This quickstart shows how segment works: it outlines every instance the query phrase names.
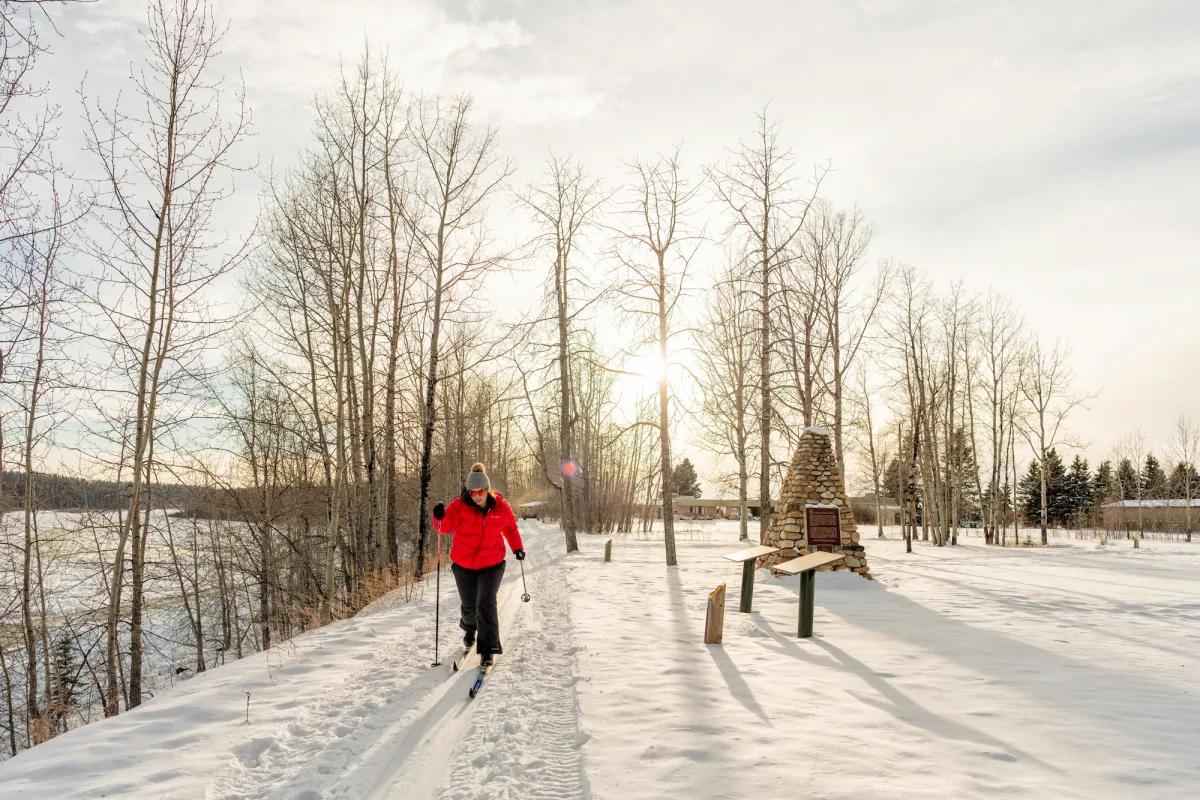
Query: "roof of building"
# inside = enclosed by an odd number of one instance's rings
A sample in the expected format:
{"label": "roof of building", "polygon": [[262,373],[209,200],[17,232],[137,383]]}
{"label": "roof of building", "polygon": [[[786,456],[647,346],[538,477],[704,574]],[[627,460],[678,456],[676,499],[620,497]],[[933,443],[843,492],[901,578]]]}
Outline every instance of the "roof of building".
{"label": "roof of building", "polygon": [[1183,499],[1158,499],[1126,500],[1107,503],[1103,504],[1102,508],[1183,508],[1189,506],[1200,509],[1200,498],[1189,500]]}
{"label": "roof of building", "polygon": [[[678,505],[711,506],[730,506],[740,504],[739,498],[711,498],[683,496],[673,496],[673,504]],[[756,506],[760,503],[757,498],[747,498],[747,504]],[[655,506],[660,506],[664,503],[661,498],[655,501]]]}

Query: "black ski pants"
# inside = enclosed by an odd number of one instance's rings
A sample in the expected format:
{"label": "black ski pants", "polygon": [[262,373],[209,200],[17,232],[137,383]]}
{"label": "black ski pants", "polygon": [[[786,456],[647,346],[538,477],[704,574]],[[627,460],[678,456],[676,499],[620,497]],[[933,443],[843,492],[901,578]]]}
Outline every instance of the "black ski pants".
{"label": "black ski pants", "polygon": [[477,631],[476,650],[481,656],[492,653],[502,653],[499,631],[497,597],[507,562],[502,560],[496,565],[476,570],[453,564],[452,568],[461,602],[461,613],[460,626],[466,632]]}

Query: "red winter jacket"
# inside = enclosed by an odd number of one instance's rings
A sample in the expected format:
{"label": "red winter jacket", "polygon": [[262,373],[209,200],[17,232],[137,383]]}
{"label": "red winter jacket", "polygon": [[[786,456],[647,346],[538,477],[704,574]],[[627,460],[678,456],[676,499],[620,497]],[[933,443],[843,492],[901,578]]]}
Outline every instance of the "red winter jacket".
{"label": "red winter jacket", "polygon": [[463,567],[477,570],[493,566],[504,560],[506,555],[505,540],[513,551],[524,549],[519,533],[516,519],[510,505],[499,493],[491,492],[484,507],[479,507],[465,492],[447,506],[440,527],[440,534],[455,534],[449,556],[453,562]]}

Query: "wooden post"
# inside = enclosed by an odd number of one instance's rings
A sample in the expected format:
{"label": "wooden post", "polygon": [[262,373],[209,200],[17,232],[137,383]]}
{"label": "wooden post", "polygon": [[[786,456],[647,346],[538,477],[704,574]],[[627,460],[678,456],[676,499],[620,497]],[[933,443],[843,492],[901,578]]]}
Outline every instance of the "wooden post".
{"label": "wooden post", "polygon": [[612,540],[611,538],[606,541],[604,553],[604,562],[611,562],[612,546]]}
{"label": "wooden post", "polygon": [[798,634],[799,638],[810,638],[813,634],[815,595],[815,570],[808,570],[800,574],[799,601],[799,617]]}
{"label": "wooden post", "polygon": [[754,584],[756,564],[756,560],[743,561],[743,572],[740,599],[739,611],[743,613],[751,613]]}
{"label": "wooden post", "polygon": [[773,570],[784,574],[800,576],[799,593],[799,613],[798,636],[802,638],[812,637],[815,600],[815,573],[817,569],[842,561],[845,557],[845,553],[832,553],[816,552],[773,566]]}
{"label": "wooden post", "polygon": [[723,621],[725,602],[726,584],[723,583],[709,595],[707,606],[707,612],[704,639],[704,644],[721,644],[723,635]]}
{"label": "wooden post", "polygon": [[755,572],[759,558],[778,552],[778,548],[767,546],[758,546],[723,555],[723,559],[743,563],[743,571],[739,610],[743,613],[750,613],[752,605]]}

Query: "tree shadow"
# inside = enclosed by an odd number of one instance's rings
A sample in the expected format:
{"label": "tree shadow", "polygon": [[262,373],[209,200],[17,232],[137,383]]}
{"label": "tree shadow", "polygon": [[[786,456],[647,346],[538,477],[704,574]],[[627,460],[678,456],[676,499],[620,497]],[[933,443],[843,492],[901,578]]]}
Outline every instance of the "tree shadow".
{"label": "tree shadow", "polygon": [[742,676],[738,667],[732,660],[724,649],[722,645],[711,644],[706,646],[707,651],[721,673],[724,679],[731,696],[738,700],[748,711],[757,716],[770,727],[771,721],[755,697],[751,688]]}
{"label": "tree shadow", "polygon": [[[876,583],[865,586],[827,587],[818,594],[818,604],[824,611],[864,630],[934,653],[1024,695],[1044,706],[1046,715],[1067,714],[1076,723],[1111,732],[1112,740],[1133,743],[1160,753],[1189,754],[1188,744],[1200,740],[1200,701],[1142,672],[1128,672],[1065,656],[1019,639],[964,622],[932,609]],[[875,673],[825,641],[817,643],[837,658],[840,653],[848,667],[858,670],[865,677]],[[995,606],[998,619],[1004,615],[1003,606]],[[1164,718],[1163,709],[1171,709],[1169,716]]]}
{"label": "tree shadow", "polygon": [[963,723],[957,722],[937,714],[924,707],[902,692],[869,667],[826,640],[817,639],[814,644],[829,653],[845,667],[862,679],[885,700],[878,701],[858,695],[859,700],[891,714],[900,721],[925,730],[939,738],[960,740],[1000,750],[1008,757],[1000,760],[1022,759],[1052,771],[1062,773],[1061,769],[1045,762],[1024,750]]}
{"label": "tree shadow", "polygon": [[[694,737],[698,744],[679,750],[678,755],[693,762],[693,769],[705,763],[707,768],[695,770],[697,795],[729,797],[736,796],[727,779],[734,772],[733,763],[718,745],[723,739],[725,732],[713,724],[719,715],[720,701],[712,695],[717,691],[697,674],[695,683],[670,686],[675,690],[683,692],[682,703],[689,737]],[[683,658],[696,659],[695,647],[700,641],[701,628],[689,618],[686,595],[679,574],[680,567],[667,567],[665,575],[673,626],[676,632],[675,645]]]}
{"label": "tree shadow", "polygon": [[[1009,757],[1020,757],[1054,771],[1060,771],[1023,750],[971,727],[942,717],[927,709],[910,698],[869,667],[818,635],[809,640],[813,646],[823,649],[879,693],[888,702],[880,702],[856,694],[855,698],[890,714],[902,722],[926,730],[940,738],[954,739],[971,742],[999,750]],[[794,638],[782,634],[766,619],[756,615],[755,623],[779,645],[778,650],[790,653],[799,659],[813,664],[822,662]]]}

